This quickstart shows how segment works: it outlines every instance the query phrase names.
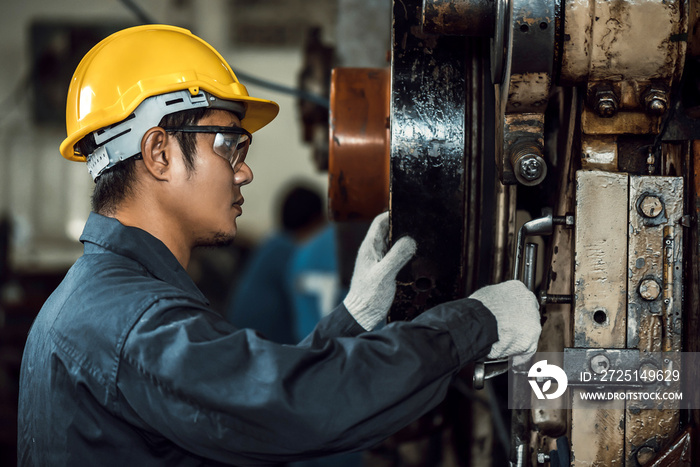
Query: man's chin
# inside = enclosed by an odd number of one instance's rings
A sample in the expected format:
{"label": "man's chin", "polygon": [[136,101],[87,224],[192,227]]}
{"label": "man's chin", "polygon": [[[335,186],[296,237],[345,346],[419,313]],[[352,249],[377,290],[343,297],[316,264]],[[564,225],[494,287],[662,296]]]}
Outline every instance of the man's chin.
{"label": "man's chin", "polygon": [[218,232],[209,237],[205,237],[198,239],[195,243],[195,247],[224,247],[228,246],[232,244],[236,234],[227,233],[223,232]]}

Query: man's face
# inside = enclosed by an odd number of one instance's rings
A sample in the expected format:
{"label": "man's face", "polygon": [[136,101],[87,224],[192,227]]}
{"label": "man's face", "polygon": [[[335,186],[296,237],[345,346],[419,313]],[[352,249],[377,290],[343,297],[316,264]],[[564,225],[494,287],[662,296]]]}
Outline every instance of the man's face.
{"label": "man's face", "polygon": [[[192,246],[214,246],[230,244],[237,231],[236,218],[242,214],[243,197],[241,193],[241,187],[251,182],[254,177],[250,168],[245,162],[235,174],[229,161],[215,153],[213,148],[215,133],[197,133],[196,138],[196,150],[194,158],[194,168],[191,172],[187,170],[176,140],[172,137],[170,143],[175,150],[173,159],[183,163],[176,165],[177,175],[173,180],[176,195],[171,201],[171,210],[179,219],[179,223],[187,238],[192,242]],[[216,110],[195,124],[199,126],[240,126],[240,120],[233,113],[222,110]]]}

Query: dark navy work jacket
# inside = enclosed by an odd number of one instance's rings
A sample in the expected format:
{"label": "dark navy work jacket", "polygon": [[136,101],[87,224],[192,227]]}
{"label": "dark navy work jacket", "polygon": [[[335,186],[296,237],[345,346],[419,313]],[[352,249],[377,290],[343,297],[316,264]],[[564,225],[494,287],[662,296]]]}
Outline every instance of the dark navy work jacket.
{"label": "dark navy work jacket", "polygon": [[259,337],[253,331],[236,329],[215,312],[165,245],[147,232],[92,213],[83,232],[84,253],[43,307],[29,334],[22,363],[19,408],[18,456],[20,465],[53,466],[129,466],[260,465],[368,447],[395,432],[441,402],[453,376],[468,362],[486,355],[497,338],[496,320],[479,301],[466,299],[432,308],[411,322],[394,323],[374,332],[364,332],[342,305],[324,320],[307,339],[297,346],[280,345]]}

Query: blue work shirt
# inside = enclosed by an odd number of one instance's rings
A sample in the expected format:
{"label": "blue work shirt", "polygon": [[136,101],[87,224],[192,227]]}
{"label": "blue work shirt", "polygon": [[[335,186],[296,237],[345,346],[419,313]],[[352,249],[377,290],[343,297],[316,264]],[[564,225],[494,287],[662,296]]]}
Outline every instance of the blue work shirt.
{"label": "blue work shirt", "polygon": [[29,334],[21,368],[18,428],[18,457],[20,465],[181,466],[232,464],[237,465],[265,465],[372,446],[437,405],[443,398],[453,377],[467,362],[486,355],[497,338],[496,318],[478,301],[466,299],[434,307],[410,322],[393,323],[376,332],[364,332],[342,305],[318,324],[313,333],[297,346],[282,345],[263,339],[250,330],[239,330],[214,311],[166,246],[147,232],[92,213],[83,232],[84,253],[40,311]]}

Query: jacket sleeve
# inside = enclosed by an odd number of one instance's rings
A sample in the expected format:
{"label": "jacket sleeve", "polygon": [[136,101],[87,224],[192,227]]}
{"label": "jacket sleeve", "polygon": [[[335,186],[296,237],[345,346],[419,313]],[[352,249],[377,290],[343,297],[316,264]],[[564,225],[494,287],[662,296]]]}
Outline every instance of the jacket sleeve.
{"label": "jacket sleeve", "polygon": [[343,338],[343,326],[331,329],[333,320],[325,321],[303,345],[293,346],[281,345],[262,339],[251,330],[237,330],[214,313],[174,300],[162,300],[150,309],[131,331],[125,343],[117,376],[116,391],[130,409],[121,415],[147,432],[158,433],[187,450],[209,459],[240,465],[262,465],[369,447],[397,431],[435,406],[442,400],[454,375],[467,363],[486,355],[497,338],[496,320],[479,301],[464,299],[437,306],[410,322],[393,323],[378,331]]}
{"label": "jacket sleeve", "polygon": [[323,345],[327,339],[342,337],[354,337],[366,331],[353,317],[342,303],[334,310],[334,311],[323,318],[318,322],[313,332],[305,338],[297,345],[301,347],[318,347]]}

